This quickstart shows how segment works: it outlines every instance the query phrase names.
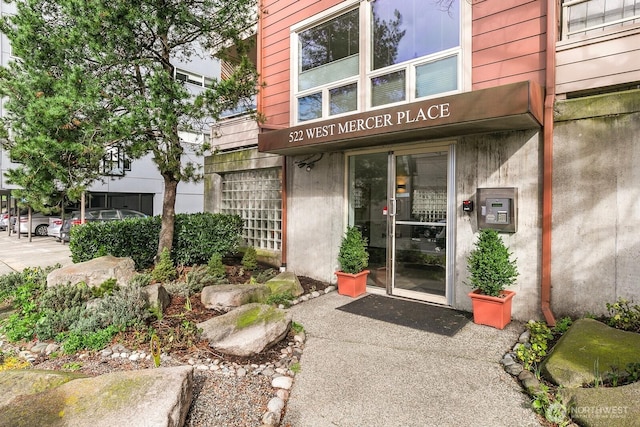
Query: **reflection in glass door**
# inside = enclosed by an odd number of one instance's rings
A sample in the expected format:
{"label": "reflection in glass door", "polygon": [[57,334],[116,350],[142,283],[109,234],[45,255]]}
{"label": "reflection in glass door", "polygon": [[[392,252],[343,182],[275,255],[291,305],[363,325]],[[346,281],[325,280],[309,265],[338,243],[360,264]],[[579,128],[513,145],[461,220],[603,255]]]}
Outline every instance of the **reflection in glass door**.
{"label": "reflection in glass door", "polygon": [[392,284],[389,290],[391,294],[442,303],[446,303],[447,248],[448,172],[448,152],[439,152],[398,153],[394,155],[392,182],[394,182],[394,194],[390,202],[394,208],[390,213],[391,243]]}
{"label": "reflection in glass door", "polygon": [[387,286],[387,280],[386,276],[388,227],[387,220],[387,206],[388,170],[389,156],[387,152],[357,155],[349,157],[349,224],[358,227],[368,242],[369,266],[368,286],[386,290]]}
{"label": "reflection in glass door", "polygon": [[444,304],[448,303],[447,294],[447,252],[452,250],[447,243],[447,219],[449,192],[450,157],[448,151],[423,151],[385,152],[353,155],[349,157],[348,199],[349,203],[349,224],[358,227],[369,242],[369,267],[368,290],[378,289],[385,293]]}

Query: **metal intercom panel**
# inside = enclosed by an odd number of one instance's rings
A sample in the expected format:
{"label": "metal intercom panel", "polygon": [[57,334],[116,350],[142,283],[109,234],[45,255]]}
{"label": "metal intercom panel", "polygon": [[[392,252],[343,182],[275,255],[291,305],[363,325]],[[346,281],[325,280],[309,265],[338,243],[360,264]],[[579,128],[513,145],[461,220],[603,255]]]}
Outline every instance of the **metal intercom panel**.
{"label": "metal intercom panel", "polygon": [[478,207],[477,216],[478,226],[480,229],[489,228],[505,232],[517,232],[517,188],[513,187],[504,187],[502,188],[478,188],[476,194]]}

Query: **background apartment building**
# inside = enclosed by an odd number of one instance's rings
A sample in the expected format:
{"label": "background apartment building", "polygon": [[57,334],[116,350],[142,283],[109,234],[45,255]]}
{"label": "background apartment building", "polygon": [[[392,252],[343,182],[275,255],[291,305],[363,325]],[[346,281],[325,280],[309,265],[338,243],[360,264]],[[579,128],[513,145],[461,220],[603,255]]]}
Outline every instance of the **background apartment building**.
{"label": "background apartment building", "polygon": [[[138,210],[150,215],[161,214],[164,189],[164,184],[151,155],[132,161],[124,156],[118,148],[114,147],[106,153],[102,163],[103,180],[95,182],[87,191],[87,207],[103,207],[126,208]],[[182,80],[192,93],[198,93],[211,79],[220,77],[221,71],[219,61],[213,58],[200,59],[195,56],[192,62],[184,62],[174,60],[176,78]],[[176,213],[202,212],[204,204],[204,182],[198,183],[182,182],[177,186]],[[205,127],[198,133],[182,131],[181,136],[185,144],[185,152],[183,162],[191,162],[203,166],[204,158],[195,154],[197,145],[210,138],[210,127]],[[7,206],[13,185],[6,182],[5,172],[16,166],[10,159],[7,152],[0,148],[0,194],[3,209]],[[0,34],[0,61],[3,66],[13,60],[11,46],[6,36]],[[0,8],[1,15],[10,15],[15,13],[15,4],[2,2]],[[4,114],[0,104],[0,115]]]}
{"label": "background apartment building", "polygon": [[639,154],[640,2],[632,0],[517,1],[513,0],[445,1],[402,0],[289,1],[263,0],[257,31],[257,67],[265,85],[256,102],[264,120],[258,128],[242,115],[221,125],[220,153],[206,160],[207,184],[204,203],[207,210],[241,212],[252,230],[249,243],[272,254],[272,261],[300,274],[335,283],[338,247],[347,224],[359,226],[369,240],[370,264],[369,292],[401,296],[469,310],[466,261],[479,228],[497,228],[518,260],[519,274],[512,316],[523,319],[605,311],[605,304],[621,297],[640,299],[637,285],[640,177],[633,167]]}

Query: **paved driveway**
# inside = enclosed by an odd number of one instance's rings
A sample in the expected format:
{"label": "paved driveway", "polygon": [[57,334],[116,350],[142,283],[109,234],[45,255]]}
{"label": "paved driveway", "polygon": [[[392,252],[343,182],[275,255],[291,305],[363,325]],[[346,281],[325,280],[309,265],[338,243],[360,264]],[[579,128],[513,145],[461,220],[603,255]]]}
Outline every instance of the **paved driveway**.
{"label": "paved driveway", "polygon": [[71,256],[68,244],[57,243],[54,238],[46,236],[32,236],[31,241],[26,235],[22,235],[20,238],[15,234],[10,235],[5,231],[0,233],[0,275],[6,274],[15,271],[21,271],[28,267],[45,267],[57,264],[66,265],[72,264]]}

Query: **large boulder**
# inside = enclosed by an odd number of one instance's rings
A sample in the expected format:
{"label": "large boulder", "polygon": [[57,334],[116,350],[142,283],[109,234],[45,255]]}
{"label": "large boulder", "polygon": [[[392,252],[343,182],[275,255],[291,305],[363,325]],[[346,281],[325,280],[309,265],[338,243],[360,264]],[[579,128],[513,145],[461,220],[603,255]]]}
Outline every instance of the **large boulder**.
{"label": "large boulder", "polygon": [[[137,425],[142,426],[165,426],[178,427],[184,425],[193,396],[193,368],[189,366],[116,372],[96,377],[75,379],[60,378],[57,384],[51,380],[52,374],[47,371],[12,371],[0,372],[0,396],[15,393],[13,398],[5,402],[0,401],[0,427],[31,426],[79,426],[105,427]],[[5,390],[6,378],[22,384],[23,391],[13,388]],[[42,379],[46,379],[48,386],[43,384]]]}
{"label": "large boulder", "polygon": [[559,389],[563,402],[571,402],[569,409],[572,420],[586,427],[637,427],[640,423],[640,381],[628,385],[617,387],[575,388]]}
{"label": "large boulder", "polygon": [[584,384],[593,383],[598,375],[604,377],[613,371],[612,367],[622,370],[630,363],[640,363],[640,334],[615,329],[593,319],[578,319],[559,340],[541,366],[543,375],[554,383],[567,388],[580,387]]}
{"label": "large boulder", "polygon": [[287,334],[291,326],[292,317],[290,313],[272,306],[258,303],[251,303],[235,309],[228,313],[208,320],[197,325],[202,331],[202,338],[208,340],[211,347],[215,350],[225,354],[244,357],[252,356],[257,354],[281,341]]}
{"label": "large boulder", "polygon": [[270,289],[272,295],[283,294],[289,292],[293,297],[297,297],[303,294],[304,290],[297,276],[292,272],[283,272],[268,281],[264,284]]}
{"label": "large boulder", "polygon": [[270,294],[270,290],[266,285],[262,284],[251,285],[247,284],[237,284],[235,285],[213,285],[204,287],[201,292],[201,301],[206,308],[213,309],[229,310],[249,303],[258,303],[265,302]]}
{"label": "large boulder", "polygon": [[89,261],[73,264],[51,271],[47,276],[47,286],[50,287],[67,283],[76,284],[82,282],[86,283],[89,287],[98,287],[105,281],[114,277],[119,286],[126,286],[136,273],[134,261],[130,258],[126,257],[116,257],[109,255],[93,259]]}

